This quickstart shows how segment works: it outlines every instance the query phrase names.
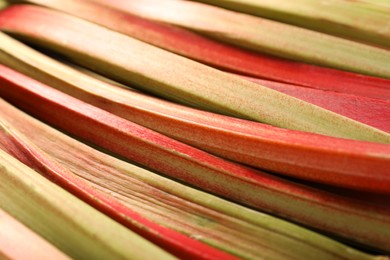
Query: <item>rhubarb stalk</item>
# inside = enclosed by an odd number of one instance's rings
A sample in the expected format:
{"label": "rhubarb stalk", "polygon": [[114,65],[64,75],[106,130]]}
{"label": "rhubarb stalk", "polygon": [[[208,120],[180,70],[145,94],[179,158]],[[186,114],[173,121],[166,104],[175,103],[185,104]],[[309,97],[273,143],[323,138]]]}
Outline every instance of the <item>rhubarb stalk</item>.
{"label": "rhubarb stalk", "polygon": [[308,180],[361,190],[379,193],[389,193],[390,184],[387,176],[390,150],[389,146],[378,144],[339,139],[317,135],[275,128],[257,123],[224,116],[190,108],[149,96],[96,78],[96,74],[83,70],[83,73],[46,56],[13,39],[8,36],[0,35],[1,39],[0,43],[3,47],[0,57],[1,62],[16,69],[25,74],[79,99],[136,123],[220,156],[256,167]]}
{"label": "rhubarb stalk", "polygon": [[[304,257],[327,258],[331,257],[353,259],[370,259],[370,256],[361,253],[348,247],[295,225],[218,198],[214,196],[186,186],[102,153],[63,134],[26,115],[6,103],[0,103],[2,120],[6,126],[0,134],[9,142],[0,142],[0,148],[3,143],[6,150],[13,152],[14,156],[35,166],[42,174],[81,197],[97,196],[92,200],[88,201],[93,204],[108,202],[118,215],[124,215],[120,222],[125,223],[138,222],[147,233],[152,226],[145,226],[144,222],[139,222],[140,218],[128,213],[125,208],[130,208],[161,225],[176,230],[193,238],[204,242],[245,259],[249,259],[261,257],[274,258],[288,257],[294,259]],[[191,247],[199,254],[190,256],[181,254],[182,258],[196,257],[197,258],[228,259],[228,256],[211,254],[203,247],[197,246],[185,239],[176,236],[177,242],[183,242],[183,247]],[[86,190],[83,182],[87,183],[92,186],[93,190],[89,189],[84,195],[64,183],[72,183],[79,189]],[[115,207],[115,201],[122,203],[122,207]],[[96,195],[103,192],[109,199]],[[79,177],[76,182],[73,174]],[[169,235],[168,231],[160,235]],[[33,135],[37,131],[40,135]],[[72,173],[66,171],[71,168]]]}
{"label": "rhubarb stalk", "polygon": [[[342,137],[390,143],[390,135],[384,132],[278,92],[230,75],[176,55],[91,23],[62,13],[40,7],[28,6],[12,6],[0,13],[0,26],[2,30],[27,38],[48,48],[52,48],[76,61],[99,71],[103,74],[109,74],[114,78],[134,85],[147,91],[181,102],[213,111],[245,118],[270,124],[281,127]],[[102,38],[111,40],[101,43]],[[59,34],[58,26],[62,27]],[[94,48],[88,48],[93,44]]]}
{"label": "rhubarb stalk", "polygon": [[171,259],[172,257],[148,241],[139,236],[97,211],[51,182],[0,149],[0,202],[2,208],[21,222],[39,234],[72,258],[95,258],[115,259],[120,258],[132,259],[137,258],[152,258]]}
{"label": "rhubarb stalk", "polygon": [[224,70],[246,75],[299,85],[312,88],[321,89],[383,99],[390,99],[390,80],[372,77],[295,62],[268,55],[253,52],[227,44],[216,41],[179,27],[157,22],[115,9],[87,0],[68,0],[64,3],[57,1],[30,0],[29,2],[48,6],[93,22],[148,43],[175,53]]}
{"label": "rhubarb stalk", "polygon": [[[386,50],[372,46],[287,24],[279,22],[232,11],[217,7],[191,1],[173,0],[168,1],[150,0],[139,0],[135,1],[121,0],[104,1],[100,0],[92,0],[99,3],[150,19],[190,29],[213,38],[256,51],[327,67],[331,67],[379,77],[390,78],[390,68],[386,65],[390,64],[390,52]],[[378,27],[381,29],[386,27]]]}
{"label": "rhubarb stalk", "polygon": [[70,258],[65,255],[51,244],[35,233],[6,212],[0,208],[0,259],[51,259],[66,260]]}
{"label": "rhubarb stalk", "polygon": [[244,77],[249,80],[267,87],[281,92],[326,109],[355,120],[374,127],[384,131],[390,133],[390,100],[381,100],[348,94],[309,88],[305,88],[290,84],[276,82],[248,77]]}
{"label": "rhubarb stalk", "polygon": [[390,6],[388,0],[382,3],[379,1],[321,1],[299,0],[298,1],[268,0],[223,0],[219,1],[201,0],[197,1],[218,6],[237,11],[271,19],[322,32],[352,39],[389,48],[390,46],[390,30],[388,29],[390,17]]}
{"label": "rhubarb stalk", "polygon": [[206,153],[118,117],[80,101],[18,73],[4,67],[1,74],[0,95],[29,113],[61,129],[128,159],[212,193],[219,195],[260,210],[266,210],[337,235],[384,250],[389,247],[388,243],[390,234],[385,230],[390,230],[387,209],[374,208],[367,205],[357,205],[352,201],[347,200],[300,185],[214,157]]}
{"label": "rhubarb stalk", "polygon": [[[95,176],[100,174],[102,179],[108,179],[101,171],[87,176],[85,181],[77,177],[65,167],[61,165],[26,138],[16,130],[12,128],[12,124],[8,122],[6,115],[0,122],[0,147],[14,156],[30,167],[38,171],[47,178],[70,192],[87,203],[121,223],[140,235],[180,258],[191,259],[237,259],[231,256],[188,237],[159,225],[141,215],[132,209],[136,204],[125,205],[113,197],[112,194],[115,190],[111,192],[106,192],[107,187],[99,187],[94,183],[99,181]],[[18,117],[17,112],[13,112],[6,104],[3,104],[3,109]],[[77,160],[82,154],[72,154],[75,156],[69,160]],[[73,165],[69,164],[70,168],[78,168],[77,164]],[[137,184],[144,187],[143,192],[146,192],[148,186]],[[30,130],[35,129],[30,123]],[[135,193],[129,191],[128,196]],[[236,252],[233,247],[231,251]],[[28,117],[25,122],[28,124]]]}

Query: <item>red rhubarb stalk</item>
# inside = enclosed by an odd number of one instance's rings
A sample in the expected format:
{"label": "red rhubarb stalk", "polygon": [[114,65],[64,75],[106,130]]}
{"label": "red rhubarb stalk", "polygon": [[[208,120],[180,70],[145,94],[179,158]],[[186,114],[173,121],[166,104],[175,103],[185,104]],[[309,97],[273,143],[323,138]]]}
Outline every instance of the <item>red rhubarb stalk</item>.
{"label": "red rhubarb stalk", "polygon": [[166,24],[156,22],[140,17],[135,14],[127,13],[101,5],[95,2],[86,0],[69,0],[63,3],[63,1],[29,0],[28,2],[44,5],[60,10],[107,27],[140,40],[181,55],[224,70],[259,78],[263,78],[307,87],[363,96],[390,100],[390,80],[351,73],[302,63],[263,54],[253,52],[216,41],[184,29]]}
{"label": "red rhubarb stalk", "polygon": [[233,200],[260,210],[267,210],[311,226],[384,250],[388,250],[390,238],[390,227],[389,214],[386,210],[355,204],[351,201],[300,185],[223,160],[128,121],[78,100],[9,69],[1,67],[0,96],[8,100],[29,113],[61,129],[89,142],[107,149],[119,155],[177,179],[184,181],[204,190]]}
{"label": "red rhubarb stalk", "polygon": [[342,115],[390,133],[390,101],[386,100],[380,100],[373,98],[361,97],[354,95],[323,90],[300,87],[295,85],[248,77],[244,77],[259,84],[292,96]]}
{"label": "red rhubarb stalk", "polygon": [[[161,225],[172,229],[206,243],[244,259],[249,259],[262,257],[273,259],[286,258],[295,259],[303,257],[316,258],[369,259],[369,256],[316,233],[310,231],[299,226],[227,201],[168,179],[98,151],[42,123],[5,102],[0,102],[0,112],[2,120],[6,123],[9,129],[18,129],[13,131],[2,131],[4,140],[3,143],[8,151],[15,147],[17,152],[12,153],[25,162],[30,160],[23,155],[38,154],[43,155],[47,161],[54,160],[82,179],[98,191],[108,195],[111,199],[116,200],[151,220]],[[48,176],[47,172],[53,172],[47,167],[38,167],[42,175]]]}
{"label": "red rhubarb stalk", "polygon": [[57,185],[51,182],[29,167],[7,153],[0,149],[0,203],[1,207],[21,222],[43,237],[73,259],[145,259],[149,258],[164,259],[173,259],[173,256],[142,237],[93,208]]}
{"label": "red rhubarb stalk", "polygon": [[272,127],[258,123],[237,119],[190,108],[159,99],[111,84],[86,74],[71,68],[40,53],[9,37],[1,36],[1,43],[13,47],[8,49],[4,46],[3,51],[0,55],[2,62],[24,73],[79,99],[136,123],[220,156],[256,167],[308,180],[361,190],[379,193],[389,193],[390,187],[388,175],[388,170],[390,147],[386,145],[332,138]]}
{"label": "red rhubarb stalk", "polygon": [[192,1],[172,0],[168,1],[148,0],[129,1],[125,0],[113,0],[109,1],[99,0],[91,0],[96,2],[153,20],[186,28],[219,40],[241,47],[286,58],[339,69],[386,78],[390,78],[390,71],[387,65],[390,61],[390,52],[384,49],[368,45],[338,37],[279,22],[232,11],[221,8]]}
{"label": "red rhubarb stalk", "polygon": [[137,213],[130,208],[125,206],[112,197],[108,196],[92,187],[84,181],[76,176],[66,168],[62,166],[52,159],[36,146],[20,137],[16,132],[7,127],[6,122],[0,121],[0,147],[30,167],[42,173],[47,178],[56,183],[76,196],[107,215],[174,255],[180,258],[187,259],[236,259],[236,258],[221,251],[213,248],[179,233],[150,221]]}
{"label": "red rhubarb stalk", "polygon": [[[142,89],[175,101],[211,111],[261,122],[284,128],[324,134],[339,137],[378,142],[390,143],[390,134],[327,110],[246,80],[231,75],[144,43],[137,40],[83,20],[58,12],[40,7],[26,6],[19,6],[19,8],[7,9],[0,14],[0,26],[5,31],[19,35],[41,45],[45,48],[50,48],[84,65],[101,72],[127,84],[133,84]],[[102,37],[111,41],[99,41]],[[93,44],[94,48],[88,48]]]}

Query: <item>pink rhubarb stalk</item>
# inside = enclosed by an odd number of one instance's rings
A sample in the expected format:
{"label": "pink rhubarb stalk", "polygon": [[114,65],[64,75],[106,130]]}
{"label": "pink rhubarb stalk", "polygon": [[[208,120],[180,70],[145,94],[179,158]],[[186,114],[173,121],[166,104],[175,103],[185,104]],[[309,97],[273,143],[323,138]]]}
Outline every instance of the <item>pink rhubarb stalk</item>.
{"label": "pink rhubarb stalk", "polygon": [[107,27],[140,40],[181,55],[224,70],[259,78],[263,78],[307,87],[357,95],[362,96],[390,100],[390,80],[368,76],[301,63],[264,54],[257,53],[209,39],[193,32],[177,27],[152,21],[133,14],[101,5],[95,1],[81,0],[55,1],[49,0],[30,0],[25,2],[39,4],[60,10]]}
{"label": "pink rhubarb stalk", "polygon": [[333,68],[386,78],[390,78],[390,69],[386,66],[390,61],[390,52],[384,49],[368,45],[338,37],[279,22],[232,11],[221,8],[192,1],[174,0],[167,1],[149,0],[130,1],[126,0],[113,0],[109,1],[99,0],[91,0],[101,4],[157,21],[183,27],[222,41],[259,52],[271,54],[277,56]]}
{"label": "pink rhubarb stalk", "polygon": [[389,193],[390,185],[388,170],[390,147],[386,145],[333,138],[277,128],[253,122],[233,118],[194,109],[159,99],[97,79],[93,75],[88,75],[63,64],[44,55],[7,36],[2,35],[0,45],[6,43],[13,48],[3,47],[3,51],[0,55],[2,62],[9,65],[27,75],[43,82],[86,102],[141,125],[207,151],[229,159],[259,168],[313,181],[377,193]]}
{"label": "pink rhubarb stalk", "polygon": [[[142,89],[175,101],[215,112],[266,123],[280,127],[354,139],[386,143],[390,143],[390,134],[279,92],[231,75],[144,43],[137,40],[83,20],[55,11],[40,7],[25,6],[7,9],[0,14],[0,25],[2,30],[19,35],[71,58],[75,61],[128,84],[133,84]],[[110,39],[109,41],[100,41],[101,38]],[[93,49],[88,47],[94,45]]]}
{"label": "pink rhubarb stalk", "polygon": [[373,98],[361,97],[354,95],[321,90],[317,89],[305,88],[290,84],[282,83],[259,79],[248,77],[244,77],[261,85],[281,92],[288,95],[292,96],[342,115],[355,120],[382,130],[390,133],[390,101],[386,100],[380,100]]}
{"label": "pink rhubarb stalk", "polygon": [[30,167],[42,173],[47,178],[56,183],[82,200],[149,240],[177,257],[185,259],[236,259],[236,258],[221,251],[213,248],[179,233],[150,221],[112,197],[105,194],[90,186],[84,181],[76,176],[66,168],[59,164],[37,147],[25,140],[0,121],[0,147]]}
{"label": "pink rhubarb stalk", "polygon": [[0,259],[48,259],[69,260],[70,258],[60,251],[47,241],[45,240],[6,212],[0,208]]}
{"label": "pink rhubarb stalk", "polygon": [[[22,112],[6,102],[0,102],[0,116],[5,125],[0,133],[4,140],[0,144],[6,150],[11,152],[21,160],[31,164],[38,157],[41,163],[33,164],[37,166],[45,162],[47,167],[36,167],[43,175],[48,177],[48,172],[65,172],[47,168],[56,164],[47,162],[54,160],[90,185],[96,190],[105,194],[112,200],[116,200],[158,224],[172,229],[244,259],[249,259],[262,257],[273,259],[285,258],[298,259],[303,256],[311,258],[336,258],[357,260],[372,259],[372,257],[328,238],[303,228],[299,226],[227,201],[168,179],[146,170],[98,151],[60,132]],[[43,155],[30,158],[31,153]],[[62,175],[70,181],[69,173]],[[58,184],[63,181],[59,177]],[[137,219],[132,219],[135,225]],[[116,209],[124,214],[123,210]],[[138,224],[144,226],[143,222]]]}
{"label": "pink rhubarb stalk", "polygon": [[297,184],[223,160],[128,121],[78,100],[9,69],[1,67],[0,96],[4,98],[33,115],[57,127],[92,143],[107,149],[119,155],[177,179],[184,181],[204,190],[233,200],[260,210],[266,210],[337,235],[384,250],[389,250],[390,232],[389,212],[385,209],[376,208],[366,205],[360,205],[348,200]]}

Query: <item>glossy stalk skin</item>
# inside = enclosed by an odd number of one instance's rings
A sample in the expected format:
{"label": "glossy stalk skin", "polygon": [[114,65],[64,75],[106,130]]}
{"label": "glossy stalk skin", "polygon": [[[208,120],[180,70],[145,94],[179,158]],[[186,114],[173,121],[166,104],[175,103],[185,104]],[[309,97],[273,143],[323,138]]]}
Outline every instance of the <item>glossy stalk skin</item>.
{"label": "glossy stalk skin", "polygon": [[96,74],[88,75],[86,70],[82,73],[44,55],[15,40],[8,36],[0,34],[2,52],[0,52],[0,62],[42,82],[55,87],[59,90],[116,115],[199,148],[229,159],[256,167],[307,180],[360,190],[378,193],[389,193],[390,187],[388,175],[388,169],[390,149],[389,145],[385,145],[332,138],[295,131],[281,129],[253,122],[233,118],[194,109],[152,97],[96,78]]}
{"label": "glossy stalk skin", "polygon": [[[281,0],[224,0],[220,1],[198,0],[197,1],[226,8],[232,10],[267,18],[326,33],[388,48],[390,48],[390,31],[389,27],[390,13],[389,2],[384,2],[382,7],[380,2],[376,1],[370,1],[369,3],[362,1],[349,1],[345,0],[339,1],[319,1],[301,0],[288,2]],[[387,12],[382,10],[387,8]]]}
{"label": "glossy stalk skin", "polygon": [[236,12],[213,6],[190,1],[172,0],[168,1],[150,0],[129,1],[125,0],[114,0],[110,1],[94,0],[93,1],[153,20],[183,27],[231,44],[252,50],[290,59],[328,67],[350,71],[363,74],[386,78],[390,78],[390,70],[387,65],[390,61],[390,52],[384,49],[333,36],[299,27],[241,13]]}
{"label": "glossy stalk skin", "polygon": [[[30,6],[13,6],[1,12],[0,19],[0,27],[5,31],[22,36],[71,58],[77,62],[124,82],[173,100],[212,111],[263,122],[280,127],[341,137],[378,142],[389,143],[390,137],[388,133],[379,130],[281,93],[236,77],[165,51],[155,47],[80,19],[58,12],[40,7]],[[111,40],[106,42],[100,42],[102,38]],[[61,33],[57,32],[60,26]],[[94,48],[88,48],[93,44]]]}
{"label": "glossy stalk skin", "polygon": [[132,259],[156,257],[163,259],[170,259],[174,258],[157,247],[89,206],[64,190],[43,177],[2,150],[0,150],[0,191],[0,203],[2,208],[21,222],[39,234],[72,258],[83,259],[116,259],[121,258]]}
{"label": "glossy stalk skin", "polygon": [[[162,177],[97,151],[30,117],[3,101],[0,112],[3,122],[8,126],[8,130],[0,133],[8,141],[6,145],[0,140],[0,146],[11,152],[21,160],[31,163],[32,159],[25,155],[40,154],[40,164],[49,165],[48,161],[54,160],[84,180],[96,190],[104,193],[128,207],[146,216],[157,223],[170,227],[187,235],[225,250],[243,259],[256,259],[260,258],[275,259],[285,258],[298,259],[305,257],[320,259],[375,259],[370,256],[298,226],[276,218],[260,213],[191,188]],[[61,174],[68,181],[72,182],[72,178],[62,168]],[[40,172],[46,177],[50,171],[50,166]],[[64,179],[58,178],[57,183],[63,183]],[[124,209],[118,209],[122,214]],[[35,136],[36,131],[41,134]],[[18,129],[13,131],[9,129]]]}
{"label": "glossy stalk skin", "polygon": [[50,259],[67,260],[71,259],[48,242],[0,208],[0,259]]}
{"label": "glossy stalk skin", "polygon": [[273,89],[315,105],[355,120],[387,132],[390,132],[390,102],[386,101],[353,95],[346,94],[301,87],[290,84],[269,81],[255,78],[245,77],[246,79],[267,87]]}
{"label": "glossy stalk skin", "polygon": [[388,210],[355,203],[350,200],[297,184],[223,160],[142,127],[75,99],[18,73],[3,67],[1,75],[0,96],[11,102],[31,114],[61,129],[128,159],[144,165],[157,171],[191,184],[201,189],[260,210],[265,210],[331,233],[360,243],[387,251],[389,247],[390,229],[389,214]]}
{"label": "glossy stalk skin", "polygon": [[135,15],[110,8],[88,0],[67,0],[65,5],[62,1],[30,0],[25,2],[39,4],[60,10],[93,22],[153,45],[220,69],[254,77],[267,79],[318,89],[328,90],[343,93],[348,93],[361,96],[390,100],[390,80],[372,77],[301,63],[264,54],[257,53],[213,40],[182,28],[152,21]]}

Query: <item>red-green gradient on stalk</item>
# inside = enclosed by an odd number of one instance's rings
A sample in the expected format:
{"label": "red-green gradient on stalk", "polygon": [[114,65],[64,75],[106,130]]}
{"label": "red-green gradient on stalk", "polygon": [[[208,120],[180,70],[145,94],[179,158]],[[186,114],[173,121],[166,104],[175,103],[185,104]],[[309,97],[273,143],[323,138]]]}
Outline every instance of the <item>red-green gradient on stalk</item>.
{"label": "red-green gradient on stalk", "polygon": [[[40,7],[28,6],[12,6],[0,13],[0,26],[4,31],[15,34],[48,48],[55,50],[77,62],[118,80],[172,100],[211,111],[261,122],[280,127],[341,137],[387,143],[390,143],[390,135],[387,133],[281,93],[261,86],[187,59],[83,20],[58,12]],[[110,39],[102,42],[101,39]]]}
{"label": "red-green gradient on stalk", "polygon": [[377,248],[385,250],[389,247],[390,227],[388,208],[380,208],[368,205],[363,205],[347,199],[288,181],[226,161],[147,129],[78,100],[40,83],[16,72],[3,67],[1,77],[0,96],[38,118],[91,143],[100,146],[128,159],[165,174],[173,178],[178,179],[204,190],[257,209],[270,211],[312,227]]}
{"label": "red-green gradient on stalk", "polygon": [[61,1],[31,0],[27,2],[44,5],[77,16],[138,39],[145,42],[220,69],[254,77],[294,84],[307,87],[363,96],[390,100],[390,80],[373,77],[301,63],[264,54],[253,52],[214,40],[208,38],[196,33],[177,26],[173,26],[143,18],[133,13],[127,13],[117,9],[111,8],[93,1],[85,0],[67,0],[65,4]]}

